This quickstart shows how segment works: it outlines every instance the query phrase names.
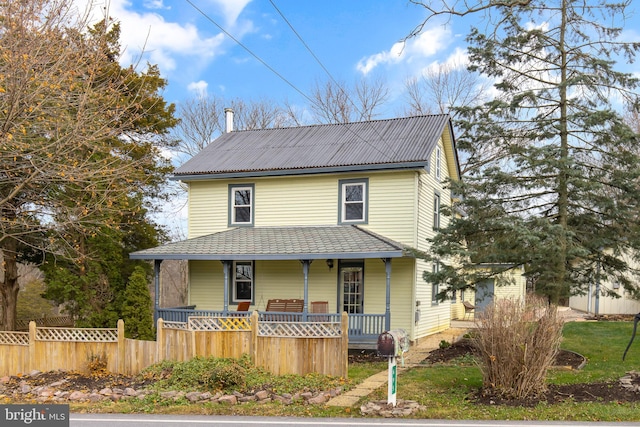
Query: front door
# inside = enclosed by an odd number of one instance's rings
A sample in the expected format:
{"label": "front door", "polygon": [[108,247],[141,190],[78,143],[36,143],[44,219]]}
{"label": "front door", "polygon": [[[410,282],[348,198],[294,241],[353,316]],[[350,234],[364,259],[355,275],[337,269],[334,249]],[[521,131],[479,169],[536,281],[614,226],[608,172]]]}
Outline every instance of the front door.
{"label": "front door", "polygon": [[363,313],[364,309],[364,295],[363,270],[363,266],[341,266],[340,273],[342,291],[343,309],[346,312],[350,314],[357,313]]}
{"label": "front door", "polygon": [[493,301],[494,295],[494,287],[495,287],[493,279],[487,279],[480,282],[476,285],[475,308],[475,312],[479,313],[483,312],[488,305]]}

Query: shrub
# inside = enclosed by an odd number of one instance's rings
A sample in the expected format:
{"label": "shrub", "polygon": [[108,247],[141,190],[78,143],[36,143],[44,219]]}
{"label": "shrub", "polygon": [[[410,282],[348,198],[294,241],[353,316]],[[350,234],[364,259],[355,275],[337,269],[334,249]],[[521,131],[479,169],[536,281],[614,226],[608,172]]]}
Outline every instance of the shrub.
{"label": "shrub", "polygon": [[556,307],[545,305],[544,300],[532,297],[526,305],[516,299],[501,299],[487,309],[477,320],[478,328],[474,341],[479,351],[479,362],[483,378],[483,388],[490,389],[507,398],[520,398],[539,395],[546,390],[545,380],[548,370],[553,364],[561,342],[562,321],[557,315]]}

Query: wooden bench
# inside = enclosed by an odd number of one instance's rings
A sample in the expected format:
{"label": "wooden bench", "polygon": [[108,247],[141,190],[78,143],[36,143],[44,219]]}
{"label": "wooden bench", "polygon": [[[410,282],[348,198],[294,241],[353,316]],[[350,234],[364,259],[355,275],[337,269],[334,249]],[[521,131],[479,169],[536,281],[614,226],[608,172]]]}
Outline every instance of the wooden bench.
{"label": "wooden bench", "polygon": [[304,300],[300,299],[270,299],[267,304],[266,311],[285,312],[303,312]]}
{"label": "wooden bench", "polygon": [[[300,313],[303,311],[304,303],[304,299],[270,299],[267,303],[266,312],[288,313]],[[281,315],[277,315],[267,316],[266,319],[270,321],[294,321],[298,316],[288,316],[283,314]]]}

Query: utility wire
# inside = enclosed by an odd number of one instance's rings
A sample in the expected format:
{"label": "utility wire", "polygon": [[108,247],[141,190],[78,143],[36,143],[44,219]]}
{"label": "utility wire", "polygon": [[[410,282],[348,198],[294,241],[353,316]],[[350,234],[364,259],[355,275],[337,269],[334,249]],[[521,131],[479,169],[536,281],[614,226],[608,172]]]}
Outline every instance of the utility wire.
{"label": "utility wire", "polygon": [[[307,95],[262,59],[250,49],[237,39],[192,2],[191,0],[186,0],[191,6],[210,22],[214,25],[257,60],[306,99],[312,104],[317,104],[317,102]],[[340,89],[354,106],[358,112],[362,115],[362,113],[344,90],[335,80],[331,74],[308,46],[282,13],[280,11],[274,3],[270,0],[271,3],[285,21],[303,44],[332,80]],[[352,130],[348,123],[342,123],[346,125],[346,129],[366,144],[373,148],[381,154],[387,154],[362,137],[356,132]],[[392,146],[386,142],[374,126],[370,124],[375,133],[379,136],[381,141],[385,142],[394,154],[398,154]]]}
{"label": "utility wire", "polygon": [[236,43],[277,76],[286,83],[310,102],[315,103],[312,99],[299,89],[292,83],[286,78],[268,64],[246,46],[227,31],[210,17],[190,0],[186,0],[189,4],[209,21],[213,24]]}
{"label": "utility wire", "polygon": [[[331,73],[313,51],[277,6],[273,0],[269,0],[271,4],[306,49],[338,88],[360,115],[362,118],[363,113],[345,90],[336,80]],[[389,144],[373,125],[371,125],[372,130],[377,134],[381,141],[385,142],[394,154],[398,155],[393,146]]]}

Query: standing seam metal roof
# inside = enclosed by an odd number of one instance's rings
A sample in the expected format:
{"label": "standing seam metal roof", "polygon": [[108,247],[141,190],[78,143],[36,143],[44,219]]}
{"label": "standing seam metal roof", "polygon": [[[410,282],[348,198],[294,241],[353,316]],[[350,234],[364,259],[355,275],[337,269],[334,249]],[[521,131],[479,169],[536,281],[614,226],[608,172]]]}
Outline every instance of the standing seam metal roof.
{"label": "standing seam metal roof", "polygon": [[363,165],[386,165],[427,162],[433,149],[450,122],[449,115],[429,115],[342,124],[335,124],[229,132],[220,136],[174,172],[176,178],[185,175],[200,175],[336,167]]}

